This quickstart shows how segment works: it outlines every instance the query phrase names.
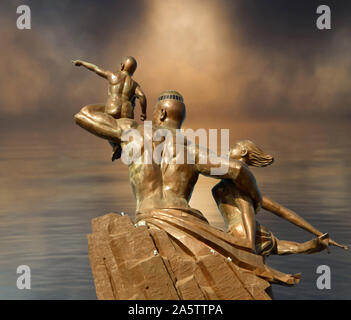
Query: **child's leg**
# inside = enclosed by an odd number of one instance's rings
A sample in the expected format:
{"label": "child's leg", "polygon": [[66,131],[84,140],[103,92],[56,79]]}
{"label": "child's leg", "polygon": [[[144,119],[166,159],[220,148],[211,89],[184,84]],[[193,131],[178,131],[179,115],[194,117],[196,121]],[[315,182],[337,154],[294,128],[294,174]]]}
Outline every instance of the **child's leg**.
{"label": "child's leg", "polygon": [[119,136],[116,136],[117,120],[110,115],[105,112],[105,105],[101,104],[95,104],[93,105],[88,105],[82,108],[80,112],[75,115],[75,119],[77,124],[83,128],[94,134],[106,139],[108,136],[108,140],[116,140],[116,142],[120,142]]}
{"label": "child's leg", "polygon": [[117,100],[119,101],[109,102],[107,103],[105,107],[105,113],[111,116],[116,119],[122,118],[121,117],[122,105],[121,101]]}
{"label": "child's leg", "polygon": [[122,103],[121,110],[121,118],[125,118],[134,119],[134,108],[131,103],[130,101],[126,101]]}

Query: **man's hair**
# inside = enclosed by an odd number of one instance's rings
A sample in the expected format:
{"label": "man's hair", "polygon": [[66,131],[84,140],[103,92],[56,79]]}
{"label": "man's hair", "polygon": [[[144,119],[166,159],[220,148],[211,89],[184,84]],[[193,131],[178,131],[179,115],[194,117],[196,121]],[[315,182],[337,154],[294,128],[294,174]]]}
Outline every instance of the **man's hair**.
{"label": "man's hair", "polygon": [[247,165],[257,167],[264,167],[269,165],[273,163],[274,159],[271,155],[267,154],[261,149],[253,142],[249,140],[243,140],[236,143],[242,146],[242,147],[246,149],[247,153],[245,156],[247,163]]}
{"label": "man's hair", "polygon": [[173,99],[178,100],[184,103],[184,100],[181,94],[178,92],[174,90],[168,90],[163,92],[162,92],[158,98],[158,101],[165,100],[171,100]]}
{"label": "man's hair", "polygon": [[154,108],[154,111],[158,109],[164,109],[167,113],[167,118],[171,121],[177,123],[178,127],[180,128],[186,116],[186,110],[183,97],[180,93],[174,90],[168,90],[163,92],[162,92],[158,98],[157,103]]}

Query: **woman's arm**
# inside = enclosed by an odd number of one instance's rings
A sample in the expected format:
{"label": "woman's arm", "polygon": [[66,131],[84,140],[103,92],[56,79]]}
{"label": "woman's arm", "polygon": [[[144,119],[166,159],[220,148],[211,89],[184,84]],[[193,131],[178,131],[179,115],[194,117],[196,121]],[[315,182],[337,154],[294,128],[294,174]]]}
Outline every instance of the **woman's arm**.
{"label": "woman's arm", "polygon": [[[262,208],[273,213],[274,214],[284,219],[305,230],[315,235],[320,236],[324,234],[318,230],[305,220],[293,211],[283,206],[267,197],[262,197]],[[330,238],[329,244],[342,248],[346,250],[348,249],[348,247],[337,243]]]}

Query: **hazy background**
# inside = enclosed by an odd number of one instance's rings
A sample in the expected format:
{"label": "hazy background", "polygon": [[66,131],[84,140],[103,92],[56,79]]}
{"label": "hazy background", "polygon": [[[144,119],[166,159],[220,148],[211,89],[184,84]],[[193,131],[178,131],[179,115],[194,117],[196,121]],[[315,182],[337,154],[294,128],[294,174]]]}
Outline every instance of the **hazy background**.
{"label": "hazy background", "polygon": [[[88,71],[72,66],[70,59],[83,59],[111,70],[116,70],[123,55],[134,55],[139,65],[134,77],[141,85],[148,98],[148,118],[159,93],[168,89],[178,90],[184,97],[187,108],[187,117],[184,128],[231,128],[231,141],[248,137],[274,155],[277,160],[273,167],[255,171],[262,192],[298,212],[322,231],[328,231],[335,240],[351,244],[349,214],[351,186],[350,154],[351,82],[351,1],[249,0],[155,1],[34,0],[30,1],[7,1],[0,4],[0,169],[0,298],[95,299],[95,294],[87,254],[86,234],[90,232],[90,218],[113,211],[125,211],[133,216],[134,204],[126,168],[120,163],[111,163],[109,145],[75,126],[73,116],[83,105],[106,100],[107,85],[105,80]],[[302,283],[295,288],[276,288],[277,298],[328,299],[351,299],[350,253],[334,249],[331,255],[273,257],[269,260],[272,265],[285,272],[302,272]],[[202,211],[214,225],[223,226],[209,190],[214,183],[207,179],[200,179],[190,204]],[[310,240],[309,235],[264,212],[259,219],[279,237],[290,240]],[[24,292],[16,289],[16,267],[26,263],[33,269],[32,290]],[[316,269],[321,263],[332,267],[332,291],[320,291],[315,288]],[[316,28],[316,7],[321,4],[330,4],[332,15],[332,29],[321,31]],[[16,7],[21,4],[29,5],[32,12],[32,30],[16,29]]]}

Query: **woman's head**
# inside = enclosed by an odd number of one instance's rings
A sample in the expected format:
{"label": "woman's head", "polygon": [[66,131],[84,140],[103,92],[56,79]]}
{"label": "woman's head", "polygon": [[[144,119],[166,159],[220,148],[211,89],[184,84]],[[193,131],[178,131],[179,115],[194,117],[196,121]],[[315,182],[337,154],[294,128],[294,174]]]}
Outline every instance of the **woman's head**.
{"label": "woman's head", "polygon": [[229,155],[231,159],[241,160],[250,166],[260,167],[264,167],[269,165],[273,163],[274,159],[271,155],[267,154],[254,143],[249,140],[243,140],[237,142],[230,151]]}

